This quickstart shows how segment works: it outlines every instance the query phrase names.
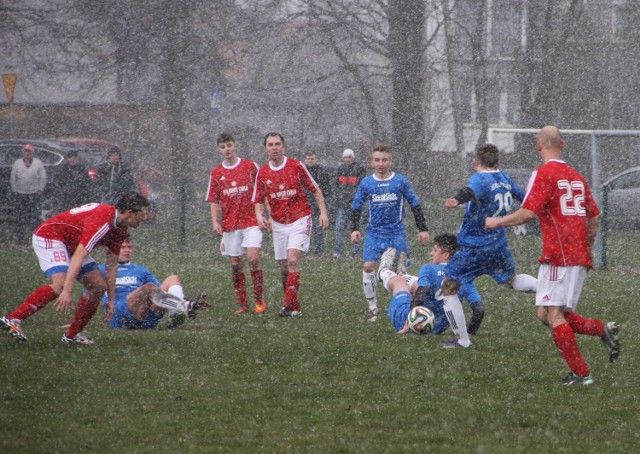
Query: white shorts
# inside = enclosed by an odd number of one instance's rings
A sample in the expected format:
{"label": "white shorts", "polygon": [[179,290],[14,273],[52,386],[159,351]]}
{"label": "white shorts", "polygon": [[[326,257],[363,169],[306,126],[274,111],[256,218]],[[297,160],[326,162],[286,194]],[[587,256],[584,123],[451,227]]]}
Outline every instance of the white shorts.
{"label": "white shorts", "polygon": [[262,232],[257,226],[249,227],[248,228],[235,230],[223,233],[220,248],[222,255],[226,256],[239,257],[243,255],[243,248],[261,248],[262,240],[263,237]]}
{"label": "white shorts", "polygon": [[[63,242],[56,240],[52,240],[33,235],[32,240],[33,249],[38,259],[41,268],[45,275],[49,278],[55,274],[68,271],[71,256],[66,246]],[[88,272],[97,269],[97,265],[92,257],[88,255],[83,262],[79,277]]]}
{"label": "white shorts", "polygon": [[312,222],[311,216],[305,216],[289,224],[282,224],[272,221],[272,230],[275,260],[286,260],[288,257],[288,249],[296,249],[305,253],[308,252],[310,245]]}
{"label": "white shorts", "polygon": [[552,265],[544,264],[539,267],[536,300],[536,306],[564,306],[567,311],[575,312],[587,274],[587,268],[583,266],[558,267]]}

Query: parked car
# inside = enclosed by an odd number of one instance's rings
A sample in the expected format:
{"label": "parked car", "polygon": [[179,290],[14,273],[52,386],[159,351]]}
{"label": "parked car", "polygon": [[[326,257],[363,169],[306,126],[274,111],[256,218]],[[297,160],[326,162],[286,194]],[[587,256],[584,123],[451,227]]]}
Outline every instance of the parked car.
{"label": "parked car", "polygon": [[34,148],[34,156],[43,162],[47,175],[47,187],[45,187],[41,214],[43,220],[52,215],[56,209],[55,202],[50,195],[51,184],[70,150],[77,150],[79,159],[90,169],[94,169],[103,159],[97,150],[82,149],[73,144],[69,144],[50,140],[35,140],[17,139],[15,140],[0,140],[0,221],[10,221],[14,219],[13,212],[12,193],[10,185],[10,177],[13,164],[16,160],[22,157],[22,147],[29,142]]}
{"label": "parked car", "polygon": [[[522,189],[526,191],[528,184],[530,178],[533,170],[521,168],[515,168],[511,169],[500,169],[509,175]],[[517,235],[536,234],[540,234],[540,228],[538,219],[536,218],[531,221],[522,225],[512,227],[513,233]],[[520,208],[520,203],[515,200],[511,211],[514,211]]]}
{"label": "parked car", "polygon": [[612,177],[602,184],[602,208],[606,207],[606,219],[607,229],[640,229],[640,167],[632,167]]}

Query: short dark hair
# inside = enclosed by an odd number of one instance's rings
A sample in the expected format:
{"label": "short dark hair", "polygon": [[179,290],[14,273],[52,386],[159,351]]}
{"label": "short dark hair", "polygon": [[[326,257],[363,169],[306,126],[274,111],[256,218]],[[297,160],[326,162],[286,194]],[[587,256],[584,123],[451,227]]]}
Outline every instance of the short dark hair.
{"label": "short dark hair", "polygon": [[491,168],[497,168],[499,161],[499,149],[495,145],[490,143],[486,143],[478,148],[476,152],[476,156],[480,165],[484,167]]}
{"label": "short dark hair", "polygon": [[316,152],[314,151],[306,151],[305,153],[305,157],[316,156]]}
{"label": "short dark hair", "polygon": [[229,142],[234,142],[235,144],[235,140],[234,138],[230,133],[224,132],[220,134],[219,135],[217,139],[217,144],[219,144]]}
{"label": "short dark hair", "polygon": [[133,191],[131,191],[124,194],[117,202],[115,206],[121,212],[131,211],[135,213],[142,211],[144,208],[149,206],[149,201],[145,197],[138,193]]}
{"label": "short dark hair", "polygon": [[434,241],[434,245],[438,245],[443,251],[447,252],[452,256],[459,248],[456,235],[448,233],[444,233],[446,234],[441,234],[435,237]]}
{"label": "short dark hair", "polygon": [[78,151],[76,150],[70,150],[67,154],[67,158],[74,157],[78,157]]}
{"label": "short dark hair", "polygon": [[108,156],[112,154],[117,154],[120,158],[121,156],[121,152],[119,148],[114,147],[110,147],[107,152],[107,156]]}
{"label": "short dark hair", "polygon": [[267,140],[270,137],[279,137],[282,142],[283,146],[285,144],[285,140],[283,136],[280,133],[276,132],[270,132],[266,134],[263,140],[263,146],[266,146]]}
{"label": "short dark hair", "polygon": [[380,152],[391,153],[391,146],[386,143],[380,142],[374,145],[373,152]]}

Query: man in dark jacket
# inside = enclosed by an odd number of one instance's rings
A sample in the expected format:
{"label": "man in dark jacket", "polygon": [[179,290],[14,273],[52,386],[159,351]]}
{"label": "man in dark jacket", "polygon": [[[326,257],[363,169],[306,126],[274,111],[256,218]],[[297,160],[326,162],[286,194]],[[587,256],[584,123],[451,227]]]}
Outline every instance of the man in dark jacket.
{"label": "man in dark jacket", "polygon": [[98,167],[97,185],[99,193],[98,196],[100,200],[95,200],[104,203],[112,204],[116,201],[123,195],[131,191],[138,191],[139,189],[135,182],[132,170],[129,164],[122,161],[120,149],[113,147],[108,150],[106,163]]}
{"label": "man in dark jacket", "polygon": [[[307,151],[305,154],[305,165],[307,169],[320,188],[324,196],[327,209],[330,209],[331,189],[331,181],[328,171],[322,166],[318,164],[316,155],[314,151]],[[308,192],[307,197],[312,209],[312,240],[314,244],[313,249],[315,257],[322,254],[324,243],[324,229],[320,228],[319,219],[320,211],[313,195]]]}
{"label": "man in dark jacket", "polygon": [[[351,214],[351,205],[361,180],[366,176],[366,171],[364,167],[355,161],[355,156],[353,150],[346,148],[343,152],[343,162],[338,169],[337,178],[337,184],[334,199],[336,210],[335,237],[334,258],[339,258],[343,252],[345,229]],[[352,251],[351,258],[355,258],[359,253],[359,244],[352,244]]]}
{"label": "man in dark jacket", "polygon": [[79,160],[77,151],[71,150],[67,155],[65,161],[60,170],[56,175],[53,184],[53,192],[55,204],[55,212],[61,212],[94,201],[92,196],[93,182],[90,178],[86,166]]}

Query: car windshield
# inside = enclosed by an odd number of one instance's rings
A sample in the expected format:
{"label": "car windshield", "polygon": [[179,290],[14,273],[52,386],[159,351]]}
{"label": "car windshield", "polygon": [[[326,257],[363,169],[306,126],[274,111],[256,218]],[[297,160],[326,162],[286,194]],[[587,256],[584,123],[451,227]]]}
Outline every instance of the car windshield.
{"label": "car windshield", "polygon": [[629,189],[640,188],[640,170],[636,170],[625,174],[614,180],[610,187],[613,189]]}

